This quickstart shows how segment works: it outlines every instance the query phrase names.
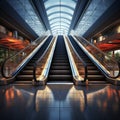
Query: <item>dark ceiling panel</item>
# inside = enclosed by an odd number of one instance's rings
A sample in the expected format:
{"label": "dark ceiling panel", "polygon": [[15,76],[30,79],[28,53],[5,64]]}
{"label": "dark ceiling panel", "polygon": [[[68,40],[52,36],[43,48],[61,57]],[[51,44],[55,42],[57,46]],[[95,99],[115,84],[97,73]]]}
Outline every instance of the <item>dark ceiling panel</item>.
{"label": "dark ceiling panel", "polygon": [[89,2],[89,0],[78,0],[74,13],[71,24],[69,32],[70,32],[71,29],[75,29],[76,25],[77,27],[78,22],[80,19],[85,9]]}
{"label": "dark ceiling panel", "polygon": [[46,30],[49,30],[50,29],[50,25],[49,24],[47,15],[45,9],[44,5],[43,0],[30,0],[32,4],[33,7],[41,19],[43,23],[46,28]]}
{"label": "dark ceiling panel", "polygon": [[7,26],[13,29],[14,30],[16,30],[25,37],[29,39],[33,39],[37,38],[37,35],[30,27],[17,13],[10,5],[9,3],[8,3],[4,0],[0,0],[0,21],[6,28]]}
{"label": "dark ceiling panel", "polygon": [[110,8],[108,8],[108,10],[104,13],[103,14],[95,23],[91,26],[83,36],[86,38],[89,38],[100,32],[106,28],[104,27],[106,27],[113,23],[119,19],[120,19],[120,0],[116,0]]}

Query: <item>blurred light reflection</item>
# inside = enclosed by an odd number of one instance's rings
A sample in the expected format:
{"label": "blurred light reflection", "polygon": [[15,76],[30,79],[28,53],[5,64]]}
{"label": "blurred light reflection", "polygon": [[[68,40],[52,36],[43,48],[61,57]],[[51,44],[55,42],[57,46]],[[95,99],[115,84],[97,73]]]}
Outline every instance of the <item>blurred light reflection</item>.
{"label": "blurred light reflection", "polygon": [[109,107],[111,107],[115,109],[113,110],[117,110],[118,108],[119,107],[115,107],[119,105],[120,95],[118,94],[120,91],[118,91],[115,89],[109,86],[106,87],[97,91],[86,94],[87,96],[87,104],[88,106],[92,106],[94,103],[95,107],[96,105],[104,111],[108,110]]}

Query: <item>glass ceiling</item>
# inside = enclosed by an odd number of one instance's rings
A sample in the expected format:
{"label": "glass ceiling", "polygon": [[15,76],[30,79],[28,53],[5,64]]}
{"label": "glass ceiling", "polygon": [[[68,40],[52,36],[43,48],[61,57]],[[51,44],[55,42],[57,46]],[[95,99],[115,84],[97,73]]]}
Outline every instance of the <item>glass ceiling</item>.
{"label": "glass ceiling", "polygon": [[[50,26],[51,32],[54,35],[67,35],[69,31],[71,23],[71,22],[74,12],[76,5],[76,4],[78,0],[43,0],[48,18]],[[93,25],[108,8],[112,5],[115,0],[88,0],[90,1],[89,5],[85,9],[77,25],[76,26],[75,30],[73,30],[72,29],[71,34],[84,35],[87,30]],[[18,13],[39,36],[44,34],[46,31],[46,30],[40,19],[35,12],[31,4],[30,5],[30,0],[7,0],[10,4]]]}
{"label": "glass ceiling", "polygon": [[68,33],[72,18],[72,17],[74,13],[75,8],[77,0],[43,0],[44,2],[45,7],[47,14],[50,26],[51,27],[51,31],[53,35],[62,35],[66,34],[67,35]]}
{"label": "glass ceiling", "polygon": [[84,35],[87,30],[95,23],[97,19],[99,19],[102,14],[110,7],[115,0],[92,0],[90,4],[84,12],[84,14],[80,20],[74,31],[71,31],[71,34],[73,34],[82,35],[80,36]]}

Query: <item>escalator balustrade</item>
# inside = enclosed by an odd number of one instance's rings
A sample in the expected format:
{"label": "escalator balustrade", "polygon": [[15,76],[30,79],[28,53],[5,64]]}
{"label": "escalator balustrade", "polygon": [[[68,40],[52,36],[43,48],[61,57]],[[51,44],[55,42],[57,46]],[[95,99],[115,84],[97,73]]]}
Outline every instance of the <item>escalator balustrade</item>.
{"label": "escalator balustrade", "polygon": [[22,84],[20,83],[25,84],[26,84],[30,83],[31,85],[33,78],[33,70],[35,61],[39,59],[40,58],[47,47],[52,39],[52,37],[51,35],[48,39],[42,46],[38,51],[33,57],[27,64],[20,72],[16,77],[16,81],[14,83]]}
{"label": "escalator balustrade", "polygon": [[[82,59],[84,60],[87,65],[88,74],[87,77],[88,81],[100,81],[104,82],[105,81],[105,77],[102,73],[95,65],[83,51],[75,41],[72,37],[73,36],[69,36],[69,39],[77,52]],[[79,65],[80,67],[80,64]]]}

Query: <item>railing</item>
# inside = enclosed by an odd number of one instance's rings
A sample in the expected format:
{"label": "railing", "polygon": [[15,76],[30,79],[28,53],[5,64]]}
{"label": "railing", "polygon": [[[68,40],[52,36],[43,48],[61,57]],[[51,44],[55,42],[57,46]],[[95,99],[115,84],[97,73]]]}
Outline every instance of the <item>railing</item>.
{"label": "railing", "polygon": [[75,82],[77,85],[81,83],[81,82],[85,82],[87,79],[87,72],[88,74],[87,69],[87,65],[78,54],[74,48],[68,37],[64,37],[66,47],[68,55],[68,56],[70,63],[71,68],[74,80],[75,80]]}
{"label": "railing", "polygon": [[80,37],[76,36],[74,37],[73,35],[73,37],[78,44],[79,44],[86,54],[88,54],[88,56],[92,59],[90,60],[94,60],[94,64],[95,62],[96,64],[101,70],[102,71],[105,73],[106,77],[112,78],[116,78],[119,77],[120,73],[120,70],[118,62],[111,57],[110,57],[100,50],[95,46],[89,42],[84,38],[79,36]]}
{"label": "railing", "polygon": [[38,50],[44,43],[46,41],[47,37],[43,36],[45,37],[40,37],[38,38],[33,42],[25,48],[16,54],[10,57],[4,61],[1,67],[1,73],[4,78],[12,78],[15,74],[16,76],[16,74],[19,70],[23,68],[23,67],[26,63],[27,59],[29,61],[30,59]]}
{"label": "railing", "polygon": [[35,62],[33,72],[33,76],[34,80],[33,81],[34,83],[32,84],[40,84],[44,85],[47,79],[49,71],[53,56],[55,47],[56,45],[57,37],[54,37],[50,43],[47,48],[44,52],[42,56]]}

